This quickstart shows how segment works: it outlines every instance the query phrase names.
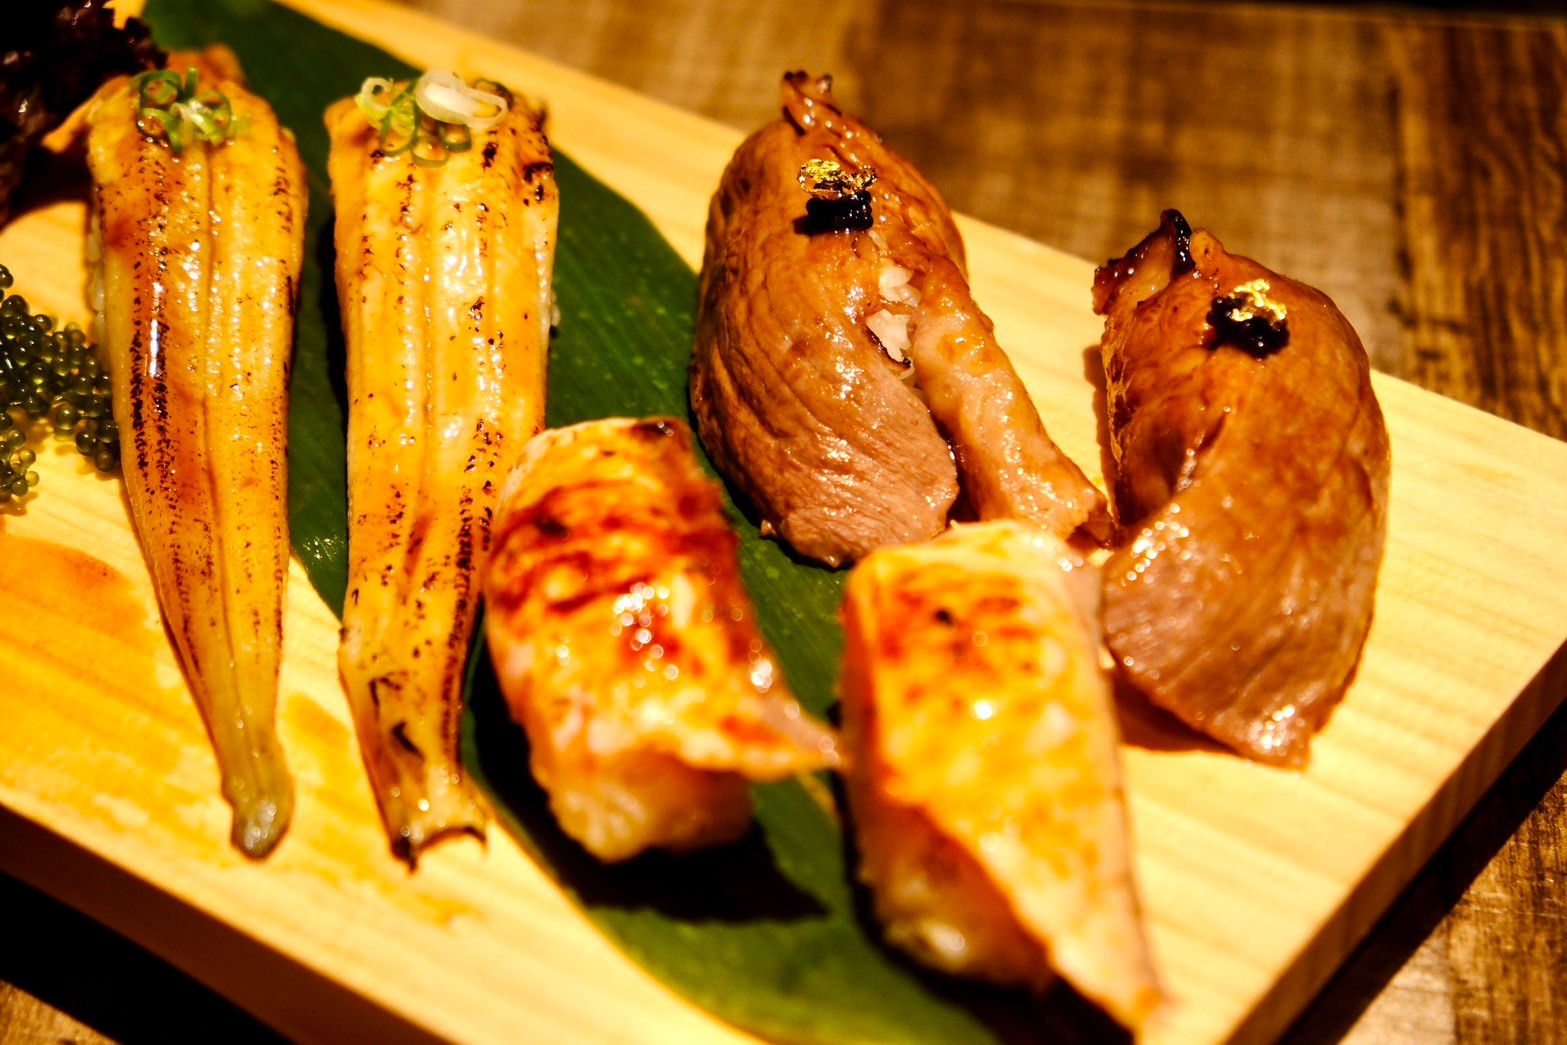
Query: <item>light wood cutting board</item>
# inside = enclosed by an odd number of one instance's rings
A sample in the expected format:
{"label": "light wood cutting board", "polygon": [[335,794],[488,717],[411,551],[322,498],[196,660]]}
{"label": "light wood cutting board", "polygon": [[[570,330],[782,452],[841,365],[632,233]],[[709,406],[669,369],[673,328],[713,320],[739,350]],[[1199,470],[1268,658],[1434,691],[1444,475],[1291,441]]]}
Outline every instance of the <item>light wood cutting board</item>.
{"label": "light wood cutting board", "polygon": [[[118,480],[91,475],[71,450],[46,441],[39,466],[45,484],[24,510],[0,512],[0,767],[0,867],[74,904],[201,978],[293,1037],[570,1041],[730,1041],[745,1037],[675,997],[608,944],[498,827],[485,845],[462,839],[431,850],[413,876],[389,855],[361,767],[335,668],[336,623],[295,564],[290,581],[279,725],[299,787],[295,824],[274,856],[257,866],[230,849],[214,760],[161,625]],[[1264,769],[1129,716],[1124,751],[1139,877],[1158,965],[1173,1000],[1148,1039],[1187,1042],[1269,1038],[1283,1029],[1567,692],[1567,567],[1557,547],[1567,528],[1567,445],[1387,378],[1377,380],[1395,457],[1389,542],[1371,634],[1355,684],[1316,742],[1308,771]],[[301,9],[423,65],[480,69],[550,103],[554,143],[645,210],[687,260],[697,263],[707,199],[738,134],[455,28],[366,0],[297,0]],[[965,222],[975,288],[1060,443],[1094,475],[1099,471],[1093,389],[1084,364],[1101,326],[1088,307],[1091,265],[984,225]],[[67,201],[20,216],[0,237],[31,303],[84,320],[81,204]]]}

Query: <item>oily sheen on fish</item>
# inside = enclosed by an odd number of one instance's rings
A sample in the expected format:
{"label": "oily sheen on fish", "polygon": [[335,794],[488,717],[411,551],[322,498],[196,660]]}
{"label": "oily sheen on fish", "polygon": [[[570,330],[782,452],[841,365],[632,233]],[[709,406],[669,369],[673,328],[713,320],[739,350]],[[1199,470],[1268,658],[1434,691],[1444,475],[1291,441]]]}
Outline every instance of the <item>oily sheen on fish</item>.
{"label": "oily sheen on fish", "polygon": [[1225,250],[1218,240],[1167,210],[1159,228],[1124,257],[1101,268],[1095,278],[1095,308],[1108,318],[1102,342],[1110,426],[1117,471],[1113,488],[1123,542],[1104,566],[1105,641],[1128,678],[1152,700],[1221,742],[1259,760],[1299,766],[1307,759],[1309,740],[1348,685],[1369,625],[1386,530],[1390,465],[1389,440],[1372,387],[1367,356],[1353,329],[1326,295]]}
{"label": "oily sheen on fish", "polygon": [[[1018,517],[1034,521],[1060,536],[1107,521],[1102,496],[1050,440],[1028,395],[969,292],[960,237],[935,188],[868,129],[834,105],[828,81],[794,72],[782,81],[784,117],[753,134],[733,156],[710,208],[690,397],[702,441],[718,468],[752,500],[767,530],[778,534],[802,554],[834,565],[856,559],[878,547],[928,538],[944,528],[955,501],[980,518]],[[802,167],[813,161],[830,161],[859,187],[834,204],[803,190]]]}
{"label": "oily sheen on fish", "polygon": [[380,130],[352,98],[333,103],[324,116],[331,143],[328,166],[335,209],[336,279],[346,347],[348,528],[348,569],[339,665],[368,775],[394,851],[414,865],[425,846],[456,832],[482,833],[487,812],[461,758],[460,722],[470,643],[500,484],[523,442],[543,429],[553,263],[559,203],[542,111],[513,95],[501,119],[472,133],[471,147],[451,152],[436,166],[381,146]]}
{"label": "oily sheen on fish", "polygon": [[122,77],[103,85],[87,114],[86,148],[94,183],[88,249],[100,335],[113,383],[114,411],[125,432],[124,482],[131,520],[154,580],[160,612],[213,743],[224,797],[233,808],[231,842],[250,857],[263,858],[277,845],[291,821],[295,792],[275,724],[282,653],[284,602],[290,547],[287,508],[288,380],[304,242],[308,184],[295,142],[266,101],[247,89],[232,53],[216,49],[170,56],[170,72],[198,76],[201,97],[222,96],[240,130],[227,140],[196,139],[176,152],[165,137],[149,135],[141,122],[149,81]]}
{"label": "oily sheen on fish", "polygon": [[495,550],[485,571],[486,631],[496,674],[513,717],[528,732],[530,766],[563,830],[601,861],[621,861],[651,848],[682,851],[731,842],[748,831],[753,810],[749,781],[773,781],[830,767],[837,761],[835,735],[800,708],[758,629],[756,614],[738,571],[738,540],[724,516],[720,487],[698,465],[687,425],[675,418],[609,418],[546,431],[529,442],[503,488],[495,522]]}
{"label": "oily sheen on fish", "polygon": [[845,646],[841,707],[848,769],[844,785],[858,851],[858,873],[889,942],[924,963],[947,972],[1043,992],[1057,973],[1133,1031],[1145,1023],[1162,999],[1138,911],[1110,685],[1100,661],[1097,573],[1062,542],[1023,522],[957,524],[931,542],[877,551],[855,566],[846,583],[843,610]]}

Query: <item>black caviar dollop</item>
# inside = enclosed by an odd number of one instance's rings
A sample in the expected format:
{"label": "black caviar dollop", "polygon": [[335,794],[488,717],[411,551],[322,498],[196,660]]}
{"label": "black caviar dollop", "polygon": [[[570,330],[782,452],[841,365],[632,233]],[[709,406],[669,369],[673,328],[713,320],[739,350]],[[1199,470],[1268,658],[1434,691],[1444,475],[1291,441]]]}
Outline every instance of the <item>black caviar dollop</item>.
{"label": "black caviar dollop", "polygon": [[1280,350],[1288,344],[1290,336],[1287,320],[1258,307],[1254,298],[1248,294],[1216,297],[1206,318],[1213,331],[1213,336],[1207,347],[1214,349],[1226,345],[1241,349],[1256,358],[1264,358]]}
{"label": "black caviar dollop", "polygon": [[806,214],[803,225],[805,233],[812,235],[822,233],[846,231],[866,231],[874,226],[871,195],[870,191],[859,191],[836,199],[812,198],[806,202]]}

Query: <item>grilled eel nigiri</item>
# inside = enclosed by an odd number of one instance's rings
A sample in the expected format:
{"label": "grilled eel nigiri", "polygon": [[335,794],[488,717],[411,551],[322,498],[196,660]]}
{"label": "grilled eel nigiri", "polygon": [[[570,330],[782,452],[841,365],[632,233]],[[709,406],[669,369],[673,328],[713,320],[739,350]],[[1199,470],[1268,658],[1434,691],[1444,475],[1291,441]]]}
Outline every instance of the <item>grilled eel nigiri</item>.
{"label": "grilled eel nigiri", "polygon": [[739,579],[736,538],[724,517],[718,487],[698,469],[685,423],[671,419],[610,419],[547,432],[532,440],[504,490],[485,587],[488,643],[511,713],[528,733],[533,769],[564,831],[603,861],[622,860],[651,847],[683,850],[730,841],[746,831],[751,814],[747,780],[772,780],[836,764],[835,735],[800,710],[757,630],[754,611]]}
{"label": "grilled eel nigiri", "polygon": [[957,525],[930,542],[880,550],[858,563],[848,579],[843,610],[846,644],[842,689],[848,798],[860,855],[859,871],[891,942],[943,971],[1041,991],[1057,973],[1129,1028],[1139,1027],[1161,999],[1141,926],[1131,869],[1110,689],[1099,659],[1096,572],[1050,535],[1015,520]]}
{"label": "grilled eel nigiri", "polygon": [[424,846],[445,832],[483,830],[486,814],[461,765],[458,749],[461,696],[493,511],[507,462],[542,428],[558,198],[542,115],[518,97],[496,125],[472,133],[471,149],[449,153],[443,166],[429,167],[380,149],[377,130],[350,98],[335,104],[325,114],[331,140],[329,172],[336,209],[336,278],[347,345],[349,538],[349,573],[339,663],[371,783],[395,851],[413,864]]}
{"label": "grilled eel nigiri", "polygon": [[264,856],[283,834],[291,816],[294,790],[274,728],[289,544],[286,510],[286,393],[307,200],[305,178],[294,141],[263,100],[200,61],[202,91],[220,90],[247,128],[220,145],[194,140],[175,155],[169,144],[138,129],[140,90],[129,77],[105,85],[89,115],[87,144],[94,189],[89,257],[113,386],[113,410],[124,432],[123,471],[133,522],[154,579],[161,611],[216,750],[224,795],[234,810],[232,843],[252,857]]}
{"label": "grilled eel nigiri", "polygon": [[691,382],[692,406],[702,441],[716,466],[754,502],[766,532],[776,532],[800,553],[836,566],[880,546],[927,538],[942,530],[959,491],[978,518],[1027,518],[1063,538],[1080,528],[1099,540],[1110,535],[1104,497],[1048,437],[1037,410],[969,291],[960,236],[939,194],[913,167],[831,99],[830,79],[792,73],[782,83],[784,117],[749,136],[732,157],[710,206]]}
{"label": "grilled eel nigiri", "polygon": [[1324,294],[1226,250],[1206,231],[1193,232],[1179,212],[1166,211],[1159,230],[1095,275],[1095,308],[1108,318],[1102,342],[1112,445],[1117,464],[1115,499],[1124,541],[1104,566],[1104,637],[1124,673],[1144,693],[1191,725],[1252,758],[1295,766],[1305,763],[1310,738],[1343,693],[1368,630],[1386,530],[1390,466],[1389,440],[1371,383],[1368,358],[1354,330]]}

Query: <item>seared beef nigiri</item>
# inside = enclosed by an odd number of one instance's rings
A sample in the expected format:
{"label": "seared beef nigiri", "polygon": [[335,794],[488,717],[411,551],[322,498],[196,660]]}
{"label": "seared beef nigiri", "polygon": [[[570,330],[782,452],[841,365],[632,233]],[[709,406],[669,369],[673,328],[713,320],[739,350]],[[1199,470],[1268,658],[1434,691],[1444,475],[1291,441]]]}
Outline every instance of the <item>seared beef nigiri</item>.
{"label": "seared beef nigiri", "polygon": [[274,727],[289,552],[287,512],[287,388],[307,201],[305,174],[294,141],[265,102],[245,89],[231,54],[216,50],[199,57],[175,56],[168,71],[112,81],[101,90],[88,117],[87,152],[94,183],[89,259],[93,264],[93,292],[113,385],[113,411],[125,435],[122,463],[132,522],[149,564],[162,614],[216,750],[224,796],[233,808],[232,842],[249,856],[262,857],[277,843],[290,820],[294,790]]}
{"label": "seared beef nigiri", "polygon": [[[413,864],[421,849],[443,833],[483,830],[486,813],[466,776],[458,753],[462,690],[494,510],[506,469],[524,442],[542,429],[558,199],[543,114],[489,84],[476,97],[500,102],[501,111],[474,123],[468,149],[448,152],[438,165],[421,152],[440,139],[430,131],[396,149],[386,138],[395,110],[378,127],[352,98],[337,103],[325,114],[332,145],[328,166],[336,210],[336,279],[347,345],[349,570],[339,663],[371,783],[395,851]],[[463,104],[468,85],[433,72],[420,79],[449,104]],[[412,106],[406,85],[385,83],[381,94]],[[439,137],[464,131],[446,124]]]}
{"label": "seared beef nigiri", "polygon": [[1063,538],[1080,528],[1107,537],[1108,519],[1103,496],[1048,437],[1037,411],[969,292],[960,237],[936,189],[868,129],[836,107],[828,80],[793,72],[782,81],[784,118],[754,133],[736,150],[710,207],[690,396],[703,444],[719,469],[753,501],[766,532],[775,532],[802,554],[836,566],[881,546],[925,539],[941,531],[960,492],[976,516],[1028,518]]}
{"label": "seared beef nigiri", "polygon": [[1193,232],[1179,212],[1166,211],[1160,227],[1124,257],[1101,268],[1095,278],[1095,308],[1107,317],[1103,341],[1110,429],[1117,466],[1114,497],[1124,542],[1105,564],[1104,621],[1107,642],[1125,675],[1155,702],[1225,744],[1259,760],[1297,766],[1306,760],[1309,741],[1346,687],[1367,632],[1386,531],[1390,462],[1388,435],[1371,384],[1368,358],[1353,329],[1326,295],[1231,253],[1206,231]]}
{"label": "seared beef nigiri", "polygon": [[718,486],[697,467],[688,427],[675,419],[609,419],[546,432],[531,441],[503,491],[486,583],[486,632],[499,679],[513,716],[529,734],[532,767],[564,831],[603,861],[623,860],[649,848],[684,850],[731,841],[747,829],[751,814],[748,780],[774,780],[836,764],[835,735],[801,711],[757,629],[755,612],[738,576],[737,538],[724,518]]}
{"label": "seared beef nigiri", "polygon": [[932,542],[876,551],[856,566],[848,581],[844,605],[846,648],[842,688],[848,795],[860,857],[859,870],[890,941],[926,963],[949,972],[1039,990],[1057,973],[1131,1029],[1140,1026],[1159,1001],[1133,883],[1110,690],[1099,657],[1096,572],[1056,539],[1020,522],[957,524]]}

